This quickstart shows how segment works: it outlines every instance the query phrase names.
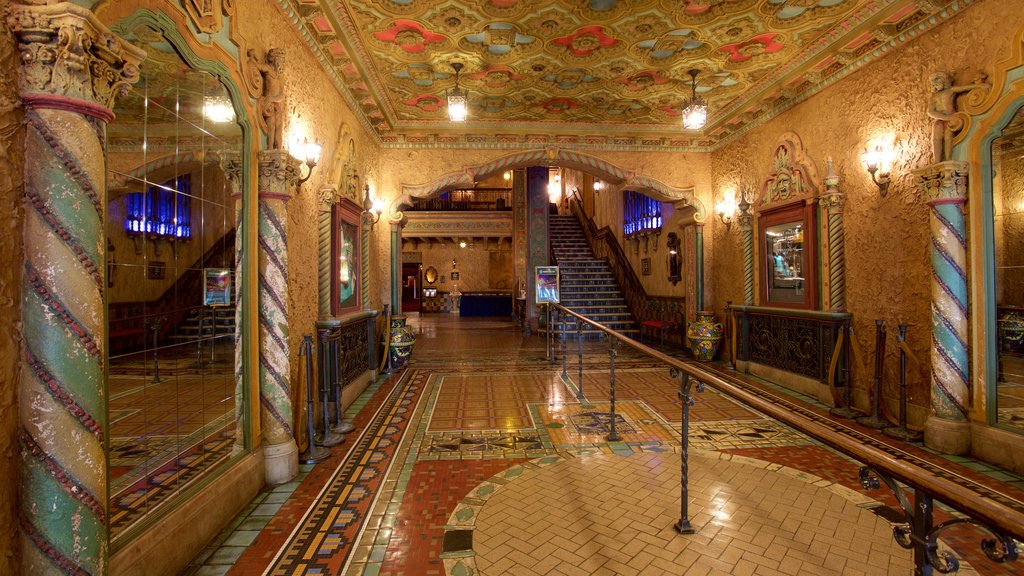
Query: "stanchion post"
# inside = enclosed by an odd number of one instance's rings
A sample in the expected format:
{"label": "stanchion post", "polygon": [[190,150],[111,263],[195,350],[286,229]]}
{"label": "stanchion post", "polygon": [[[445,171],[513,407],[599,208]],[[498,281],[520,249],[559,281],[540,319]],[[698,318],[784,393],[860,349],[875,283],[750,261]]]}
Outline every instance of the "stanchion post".
{"label": "stanchion post", "polygon": [[897,338],[900,343],[900,386],[899,425],[883,429],[883,433],[894,438],[906,441],[919,441],[923,439],[923,434],[919,432],[909,430],[907,426],[907,357],[903,345],[906,338],[907,324],[899,324]]}
{"label": "stanchion post", "polygon": [[559,323],[559,335],[560,347],[562,358],[562,372],[561,374],[562,378],[567,378],[567,352],[565,328],[564,323]]}
{"label": "stanchion post", "polygon": [[582,330],[582,325],[578,317],[576,319],[576,330],[578,347],[578,365],[577,400],[584,401],[583,382],[583,353]]}
{"label": "stanchion post", "polygon": [[610,381],[610,424],[609,433],[606,438],[610,442],[616,442],[622,439],[617,433],[616,428],[616,389],[615,360],[617,356],[617,350],[618,340],[608,335],[609,341]]}
{"label": "stanchion post", "polygon": [[300,357],[305,357],[306,379],[307,413],[306,417],[308,441],[306,449],[299,456],[300,463],[307,464],[315,464],[324,460],[330,455],[330,451],[316,445],[315,438],[313,388],[312,384],[313,378],[312,358],[313,348],[312,335],[306,333],[303,337],[303,342],[300,351]]}
{"label": "stanchion post", "polygon": [[884,363],[886,332],[884,322],[880,319],[876,321],[876,343],[873,405],[872,415],[863,417],[856,420],[860,425],[876,429],[882,429],[888,426],[888,421],[881,417],[880,413],[880,409]]}
{"label": "stanchion post", "polygon": [[[670,371],[671,377],[680,379],[680,386],[679,395],[682,405],[681,452],[681,499],[680,520],[673,526],[679,534],[694,534],[695,530],[690,523],[688,515],[688,440],[689,410],[695,401],[691,391],[692,383],[688,374],[682,372],[673,367]],[[699,391],[703,389],[703,384],[698,381],[697,386]]]}
{"label": "stanchion post", "polygon": [[344,441],[344,437],[332,432],[330,425],[329,414],[330,393],[333,362],[332,358],[337,352],[335,344],[336,340],[332,338],[331,330],[323,329],[318,331],[320,343],[320,377],[319,382],[322,401],[322,437],[318,443],[322,446],[329,447],[337,445]]}

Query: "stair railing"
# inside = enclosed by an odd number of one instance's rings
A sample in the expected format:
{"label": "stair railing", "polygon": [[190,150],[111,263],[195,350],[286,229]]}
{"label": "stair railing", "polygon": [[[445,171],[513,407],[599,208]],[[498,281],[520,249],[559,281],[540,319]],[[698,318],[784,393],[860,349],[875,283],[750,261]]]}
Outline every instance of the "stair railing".
{"label": "stair railing", "polygon": [[[682,311],[681,326],[686,326],[685,309],[685,298],[677,298],[648,295],[624,251],[618,241],[613,230],[608,226],[598,229],[592,219],[585,212],[579,198],[574,195],[570,200],[572,212],[581,223],[588,243],[595,256],[606,260],[624,295],[630,312],[638,324],[646,320],[656,303],[660,304],[669,301],[678,302]],[[660,321],[665,318],[655,318]]]}
{"label": "stair railing", "polygon": [[[615,411],[615,362],[621,348],[627,347],[664,365],[679,382],[679,396],[682,402],[681,455],[681,516],[675,527],[680,534],[694,534],[688,515],[688,436],[689,410],[695,399],[694,392],[701,392],[707,386],[848,456],[861,463],[857,480],[865,490],[871,491],[884,485],[892,492],[899,507],[896,511],[901,520],[894,523],[893,536],[897,544],[913,551],[915,574],[955,573],[960,563],[951,553],[938,547],[938,539],[946,529],[964,524],[973,525],[990,536],[981,540],[980,547],[988,559],[998,563],[1017,560],[1019,540],[1024,540],[1024,500],[998,488],[998,481],[981,480],[953,463],[938,463],[903,448],[903,443],[872,436],[822,415],[775,392],[732,377],[725,371],[714,371],[700,364],[671,357],[558,304],[550,304],[553,312],[573,321],[576,332],[585,323],[606,334],[609,342],[609,389],[610,411],[606,437],[609,442],[620,440],[615,428],[618,417]],[[937,523],[933,513],[937,500],[963,515]],[[578,362],[579,367],[578,397],[583,403],[583,350],[579,347]],[[573,330],[562,321],[560,330]]]}

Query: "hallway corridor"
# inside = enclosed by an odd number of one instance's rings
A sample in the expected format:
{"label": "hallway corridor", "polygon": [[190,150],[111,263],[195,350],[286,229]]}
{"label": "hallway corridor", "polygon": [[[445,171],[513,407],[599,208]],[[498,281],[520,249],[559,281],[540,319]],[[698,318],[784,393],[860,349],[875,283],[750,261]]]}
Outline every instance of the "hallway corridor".
{"label": "hallway corridor", "polygon": [[[543,336],[525,336],[511,321],[438,315],[409,318],[417,338],[412,363],[404,373],[377,380],[348,411],[356,428],[325,463],[304,467],[297,481],[264,491],[183,574],[513,575],[658,574],[912,574],[911,554],[895,543],[884,504],[894,501],[885,489],[865,493],[857,483],[857,463],[709,388],[698,394],[690,415],[690,519],[697,534],[678,536],[681,408],[677,384],[663,366],[623,349],[615,363],[619,442],[609,442],[609,355],[605,341],[584,342],[583,401],[578,401],[576,342],[568,342],[567,374],[546,360]],[[915,447],[905,448],[912,455],[1024,503],[1023,479],[965,459],[948,460]],[[963,561],[960,574],[1021,574],[1020,563],[1001,566],[986,560],[977,544],[983,533],[959,528],[945,533],[946,541]],[[827,414],[807,398],[792,399],[818,414]]]}

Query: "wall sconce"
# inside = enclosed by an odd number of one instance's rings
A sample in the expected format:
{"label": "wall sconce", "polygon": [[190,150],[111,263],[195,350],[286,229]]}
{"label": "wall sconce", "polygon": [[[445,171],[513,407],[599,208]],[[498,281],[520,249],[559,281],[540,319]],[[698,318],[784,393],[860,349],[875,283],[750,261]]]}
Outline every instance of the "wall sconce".
{"label": "wall sconce", "polygon": [[512,177],[512,171],[505,171],[503,174],[503,179],[506,181],[511,181]]}
{"label": "wall sconce", "polygon": [[601,190],[603,190],[604,186],[603,182],[600,180],[595,180],[593,184],[593,188],[595,192],[595,194],[599,194]]}
{"label": "wall sconce", "polygon": [[892,157],[892,153],[891,149],[886,149],[881,146],[876,146],[873,150],[865,149],[861,156],[862,163],[871,176],[873,182],[878,186],[881,197],[885,197],[889,187],[891,179],[890,180]]}
{"label": "wall sconce", "polygon": [[364,187],[364,196],[362,204],[363,210],[363,214],[370,223],[371,230],[373,230],[374,226],[379,220],[384,210],[384,205],[383,201],[379,199],[375,200],[371,199],[370,194],[370,188],[367,183]]}
{"label": "wall sconce", "polygon": [[721,222],[726,226],[727,230],[731,230],[731,226],[736,208],[736,203],[734,197],[730,195],[725,195],[723,199],[716,204],[716,212]]}
{"label": "wall sconce", "polygon": [[322,150],[322,146],[316,142],[309,143],[305,138],[298,152],[301,154],[300,160],[307,166],[308,172],[305,177],[301,177],[298,183],[300,185],[308,180],[311,176],[313,170],[320,161]]}

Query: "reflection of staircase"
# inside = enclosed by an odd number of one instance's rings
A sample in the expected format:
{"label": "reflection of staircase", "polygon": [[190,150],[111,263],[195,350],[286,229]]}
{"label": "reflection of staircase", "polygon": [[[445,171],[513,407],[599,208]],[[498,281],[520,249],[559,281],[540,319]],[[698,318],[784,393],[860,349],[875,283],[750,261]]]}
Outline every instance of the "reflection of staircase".
{"label": "reflection of staircase", "polygon": [[[549,221],[552,251],[560,272],[560,303],[569,309],[607,327],[635,338],[639,336],[639,327],[629,310],[624,297],[606,261],[596,258],[588,244],[581,225],[575,216],[552,216]],[[575,321],[568,321],[563,323],[570,334],[575,334]],[[584,337],[599,335],[599,330],[584,328]]]}
{"label": "reflection of staircase", "polygon": [[187,340],[234,335],[235,329],[235,307],[209,307],[190,310],[185,319],[177,326],[176,333],[173,338],[180,340]]}

